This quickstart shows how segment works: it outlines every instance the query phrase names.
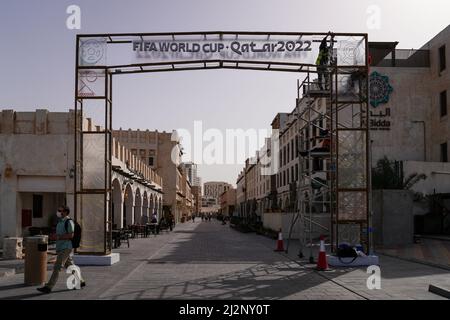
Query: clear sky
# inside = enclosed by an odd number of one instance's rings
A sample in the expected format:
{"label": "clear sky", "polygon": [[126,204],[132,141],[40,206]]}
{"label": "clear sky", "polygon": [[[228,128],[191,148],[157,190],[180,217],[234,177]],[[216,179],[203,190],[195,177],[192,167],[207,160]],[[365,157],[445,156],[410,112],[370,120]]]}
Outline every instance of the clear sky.
{"label": "clear sky", "polygon": [[[224,30],[273,31],[369,32],[369,41],[400,41],[399,48],[418,48],[450,23],[450,0],[385,0],[381,1],[353,0],[334,1],[270,0],[90,0],[81,1],[70,0],[0,0],[0,108],[27,111],[45,107],[51,111],[66,111],[73,107],[75,34],[80,33],[147,32]],[[233,129],[268,128],[276,112],[292,111],[296,95],[297,74],[253,71],[212,70],[169,73],[148,74],[118,77],[114,84],[114,127],[167,130],[182,128],[191,129],[195,120],[202,120],[204,128]],[[204,182],[210,180],[224,180],[234,184],[241,165],[202,165],[199,169]],[[81,9],[81,30],[70,30],[66,28],[67,10],[68,5],[78,5]],[[377,26],[372,25],[373,4],[380,14]]]}

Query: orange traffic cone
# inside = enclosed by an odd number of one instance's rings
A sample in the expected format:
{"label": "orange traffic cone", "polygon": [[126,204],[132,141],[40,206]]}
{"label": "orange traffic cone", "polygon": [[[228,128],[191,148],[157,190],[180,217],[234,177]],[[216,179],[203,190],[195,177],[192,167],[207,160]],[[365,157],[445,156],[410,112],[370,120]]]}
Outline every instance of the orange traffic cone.
{"label": "orange traffic cone", "polygon": [[278,235],[277,246],[275,250],[273,251],[280,252],[285,251],[284,248],[284,244],[282,234],[282,232],[280,228]]}
{"label": "orange traffic cone", "polygon": [[324,242],[325,238],[322,234],[320,237],[320,250],[317,265],[317,270],[323,271],[328,269],[328,265],[326,255],[325,245]]}

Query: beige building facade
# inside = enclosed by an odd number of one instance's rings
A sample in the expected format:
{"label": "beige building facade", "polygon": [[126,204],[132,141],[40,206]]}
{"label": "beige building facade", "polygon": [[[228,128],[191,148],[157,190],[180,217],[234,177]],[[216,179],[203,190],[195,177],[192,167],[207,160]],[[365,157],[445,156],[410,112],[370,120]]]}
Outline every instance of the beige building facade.
{"label": "beige building facade", "polygon": [[187,176],[183,170],[181,166],[179,168],[178,166],[177,184],[179,191],[177,192],[181,199],[181,201],[177,201],[177,211],[181,216],[180,222],[186,221],[191,218],[194,211],[194,200],[191,188],[192,187]]}
{"label": "beige building facade", "polygon": [[236,189],[234,188],[229,188],[228,190],[223,192],[220,196],[220,212],[223,216],[230,217],[234,215],[236,208]]}
{"label": "beige building facade", "polygon": [[246,213],[245,207],[246,203],[246,186],[245,171],[245,167],[239,174],[236,183],[236,199],[237,213],[240,218],[244,217]]}
{"label": "beige building facade", "polygon": [[[0,111],[0,239],[6,236],[12,237],[28,235],[32,230],[37,231],[49,232],[55,221],[55,212],[59,205],[67,204],[73,213],[74,163],[74,111],[64,112],[51,112],[47,110],[41,109],[34,112],[15,112],[11,110]],[[163,199],[163,180],[154,170],[114,139],[112,153],[113,168],[112,183],[111,215],[108,219],[113,228],[122,228],[132,224],[140,224],[153,213],[161,214]],[[83,118],[83,128],[93,131],[98,129],[89,118]]]}
{"label": "beige building facade", "polygon": [[405,161],[448,162],[449,158],[450,130],[449,100],[450,90],[450,70],[448,54],[450,47],[450,25],[418,50],[408,50],[396,49],[396,43],[378,44],[374,52],[384,57],[375,61],[371,71],[379,74],[391,88],[390,94],[386,96],[386,101],[377,105],[371,105],[370,110],[372,118],[372,163],[385,156],[392,159]]}
{"label": "beige building facade", "polygon": [[167,132],[132,130],[124,130],[120,129],[113,132],[113,136],[143,161],[147,162],[150,167],[158,173],[165,182],[164,197],[164,214],[167,215],[171,213],[175,218],[176,222],[180,222],[183,216],[190,216],[192,211],[192,200],[191,187],[181,166],[182,160],[182,151],[180,141],[176,131],[171,132]]}
{"label": "beige building facade", "polygon": [[390,160],[401,162],[405,178],[411,173],[425,174],[427,178],[420,181],[412,187],[414,191],[426,194],[450,192],[449,186],[450,168],[449,158],[450,130],[449,100],[450,88],[449,52],[450,48],[450,25],[418,50],[412,50],[396,49],[397,43],[378,43],[372,44],[371,52],[375,58],[371,70],[371,78],[375,76],[379,79],[375,84],[377,92],[381,78],[381,89],[388,87],[389,89],[381,103],[372,103],[369,107],[371,119],[371,162],[374,167],[379,159],[386,157]]}
{"label": "beige building facade", "polygon": [[218,201],[222,193],[232,187],[229,183],[221,181],[208,181],[210,182],[205,182],[203,187],[204,191],[204,196],[208,198],[214,198]]}
{"label": "beige building facade", "polygon": [[194,205],[193,213],[196,215],[199,215],[201,211],[202,205],[202,193],[201,186],[192,186],[192,189],[191,189],[193,197]]}

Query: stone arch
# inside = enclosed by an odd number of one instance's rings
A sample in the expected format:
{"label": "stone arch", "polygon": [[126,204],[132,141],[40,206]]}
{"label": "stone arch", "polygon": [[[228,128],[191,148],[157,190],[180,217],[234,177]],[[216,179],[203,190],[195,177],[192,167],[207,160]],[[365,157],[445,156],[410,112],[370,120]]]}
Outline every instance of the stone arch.
{"label": "stone arch", "polygon": [[123,228],[123,199],[122,185],[119,180],[117,178],[113,180],[112,185],[112,219],[113,227],[118,228]]}
{"label": "stone arch", "polygon": [[134,210],[134,193],[130,183],[125,186],[125,187],[123,212],[124,210],[123,217],[123,226],[126,227],[131,225],[135,222],[133,220],[134,214],[133,216]]}
{"label": "stone arch", "polygon": [[150,198],[150,202],[149,213],[150,217],[153,216],[154,209],[155,203],[155,198],[153,194],[154,193],[151,193]]}
{"label": "stone arch", "polygon": [[144,224],[148,222],[149,212],[149,201],[148,194],[146,190],[145,189],[143,195],[142,212],[142,223]]}
{"label": "stone arch", "polygon": [[135,195],[134,215],[134,224],[139,224],[141,223],[142,211],[142,201],[143,201],[141,192],[139,188],[136,188]]}

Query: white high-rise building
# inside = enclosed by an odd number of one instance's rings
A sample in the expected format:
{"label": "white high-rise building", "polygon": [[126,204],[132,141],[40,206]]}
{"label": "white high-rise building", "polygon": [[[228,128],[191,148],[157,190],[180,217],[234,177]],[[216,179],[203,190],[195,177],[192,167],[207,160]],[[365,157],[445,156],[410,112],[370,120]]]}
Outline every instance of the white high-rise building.
{"label": "white high-rise building", "polygon": [[192,186],[197,186],[201,187],[201,179],[202,178],[198,177],[198,173],[197,164],[196,164],[192,162],[183,162],[182,165],[183,169],[187,176]]}

